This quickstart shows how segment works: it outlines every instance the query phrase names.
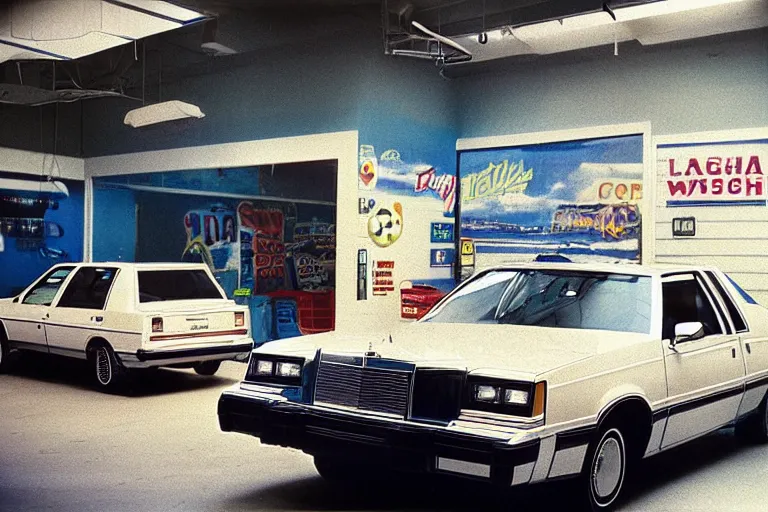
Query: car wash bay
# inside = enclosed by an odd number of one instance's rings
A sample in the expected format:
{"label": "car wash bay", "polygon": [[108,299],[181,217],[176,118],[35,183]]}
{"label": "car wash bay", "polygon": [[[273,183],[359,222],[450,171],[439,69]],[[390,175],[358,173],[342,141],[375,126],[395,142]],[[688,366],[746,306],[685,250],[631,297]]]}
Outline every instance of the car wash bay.
{"label": "car wash bay", "polygon": [[[144,380],[131,397],[117,397],[92,391],[79,365],[35,359],[14,376],[1,376],[0,399],[2,403],[0,469],[0,511],[45,510],[80,512],[111,510],[203,510],[232,511],[257,510],[457,510],[562,510],[570,504],[559,501],[565,494],[562,483],[533,487],[525,492],[513,494],[453,480],[445,482],[416,478],[405,484],[374,479],[360,488],[341,491],[323,481],[316,473],[310,458],[297,451],[264,446],[245,436],[220,434],[214,412],[220,391],[242,378],[242,364],[226,363],[213,379],[202,379],[191,371],[164,370]],[[650,460],[643,467],[643,475],[622,510],[734,510],[732,489],[739,488],[739,511],[764,510],[763,469],[768,448],[741,445],[728,430]]]}
{"label": "car wash bay", "polygon": [[[439,70],[431,61],[384,55],[380,2],[322,0],[312,8],[284,0],[282,9],[266,2],[187,0],[194,12],[162,11],[160,21],[129,23],[108,11],[134,2],[103,2],[103,35],[76,50],[61,43],[39,43],[38,49],[64,57],[54,63],[29,52],[29,40],[1,45],[0,164],[0,297],[14,296],[54,263],[70,261],[196,261],[208,264],[231,299],[251,305],[253,334],[259,343],[331,330],[367,332],[401,326],[455,285],[455,278],[491,262],[531,260],[540,245],[519,243],[552,230],[554,215],[566,212],[589,220],[610,201],[630,199],[635,231],[621,237],[563,230],[551,238],[578,256],[631,260],[716,262],[761,301],[768,297],[768,261],[763,241],[768,222],[765,205],[667,205],[665,168],[655,161],[656,137],[665,139],[664,160],[724,156],[719,149],[768,140],[768,59],[765,23],[758,0],[712,7],[693,16],[680,13],[604,26],[560,24],[568,33],[517,32],[518,44],[494,47],[510,18],[545,22],[546,12],[520,9],[475,12],[483,2],[414,1],[415,19],[458,39],[475,54],[475,62]],[[228,361],[215,377],[205,378],[183,369],[143,375],[128,396],[103,395],[89,388],[87,370],[80,362],[38,356],[22,358],[12,375],[0,375],[0,510],[560,510],[558,484],[510,495],[467,484],[416,479],[406,485],[375,480],[365,488],[341,492],[320,480],[308,456],[219,431],[215,407],[220,393],[243,378],[245,365]],[[761,481],[767,448],[740,445],[728,430],[647,462],[638,486],[622,510],[763,510],[768,493]],[[124,122],[131,111],[172,100],[184,101],[185,118],[136,128]],[[464,186],[487,170],[513,177],[516,167],[530,176],[512,183],[522,203],[509,209],[510,193],[490,194]],[[404,34],[394,24],[410,18],[391,5],[390,41]],[[674,234],[673,225],[695,218],[696,236]],[[488,44],[480,45],[476,34],[493,26]],[[67,30],[93,29],[68,17]],[[89,99],[63,103],[72,90]],[[50,30],[43,37],[76,36]]]}

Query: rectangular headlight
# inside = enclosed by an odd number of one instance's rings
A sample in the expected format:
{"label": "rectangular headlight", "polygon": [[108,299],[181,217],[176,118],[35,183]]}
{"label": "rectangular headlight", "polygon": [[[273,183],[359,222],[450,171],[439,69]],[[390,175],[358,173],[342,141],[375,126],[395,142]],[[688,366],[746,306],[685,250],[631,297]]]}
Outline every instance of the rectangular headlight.
{"label": "rectangular headlight", "polygon": [[504,394],[504,403],[516,405],[527,405],[529,400],[529,392],[527,391],[515,389],[505,389]]}
{"label": "rectangular headlight", "polygon": [[273,373],[274,362],[270,361],[258,360],[256,364],[256,374],[262,376],[271,376]]}
{"label": "rectangular headlight", "polygon": [[276,367],[276,375],[280,377],[300,377],[301,373],[301,365],[297,363],[287,362],[277,362]]}
{"label": "rectangular headlight", "polygon": [[474,388],[474,396],[475,400],[482,402],[492,403],[496,403],[498,400],[500,388],[490,385],[476,385]]}

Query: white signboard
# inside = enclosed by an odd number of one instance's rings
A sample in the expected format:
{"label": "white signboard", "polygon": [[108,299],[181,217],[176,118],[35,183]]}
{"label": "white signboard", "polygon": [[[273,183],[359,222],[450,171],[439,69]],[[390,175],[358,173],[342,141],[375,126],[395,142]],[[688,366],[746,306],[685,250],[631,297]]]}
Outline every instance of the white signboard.
{"label": "white signboard", "polygon": [[709,143],[681,143],[659,144],[657,148],[657,170],[660,188],[660,200],[665,201],[667,207],[686,206],[753,205],[765,205],[768,198],[768,185],[765,174],[768,170],[768,139],[759,140],[715,142]]}

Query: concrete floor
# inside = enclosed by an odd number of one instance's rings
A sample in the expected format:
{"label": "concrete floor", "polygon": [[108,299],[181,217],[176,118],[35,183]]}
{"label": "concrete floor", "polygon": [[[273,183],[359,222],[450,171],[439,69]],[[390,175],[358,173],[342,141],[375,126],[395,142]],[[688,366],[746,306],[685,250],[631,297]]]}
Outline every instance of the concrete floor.
{"label": "concrete floor", "polygon": [[[38,357],[24,359],[12,375],[0,375],[0,510],[16,512],[34,510],[77,511],[118,511],[373,510],[569,510],[568,483],[538,486],[513,494],[493,491],[485,486],[445,480],[421,479],[386,487],[378,481],[359,489],[340,489],[326,484],[316,474],[309,457],[297,451],[260,445],[256,438],[219,432],[215,408],[221,390],[238,381],[246,369],[244,364],[226,363],[216,377],[201,377],[190,371],[162,370],[138,384],[132,397],[113,396],[91,391],[83,363],[63,359]],[[768,447],[743,445],[727,430],[643,463],[641,476],[621,511],[765,511],[768,500]]]}

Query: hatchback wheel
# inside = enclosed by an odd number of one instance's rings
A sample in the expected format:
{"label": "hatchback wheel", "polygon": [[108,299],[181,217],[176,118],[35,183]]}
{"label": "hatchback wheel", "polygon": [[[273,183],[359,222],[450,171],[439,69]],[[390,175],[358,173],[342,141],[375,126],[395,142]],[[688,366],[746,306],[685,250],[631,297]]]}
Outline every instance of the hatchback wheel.
{"label": "hatchback wheel", "polygon": [[113,350],[107,345],[99,345],[92,351],[91,358],[97,388],[107,391],[114,391],[119,390],[124,383],[126,375],[126,371],[118,361],[114,354]]}
{"label": "hatchback wheel", "polygon": [[194,367],[195,372],[200,375],[209,376],[213,375],[219,370],[221,362],[219,361],[206,361],[196,364]]}
{"label": "hatchback wheel", "polygon": [[[0,330],[0,373],[7,373],[10,365],[9,356],[10,350],[7,342],[3,333]],[[1,325],[0,329],[2,329]]]}

